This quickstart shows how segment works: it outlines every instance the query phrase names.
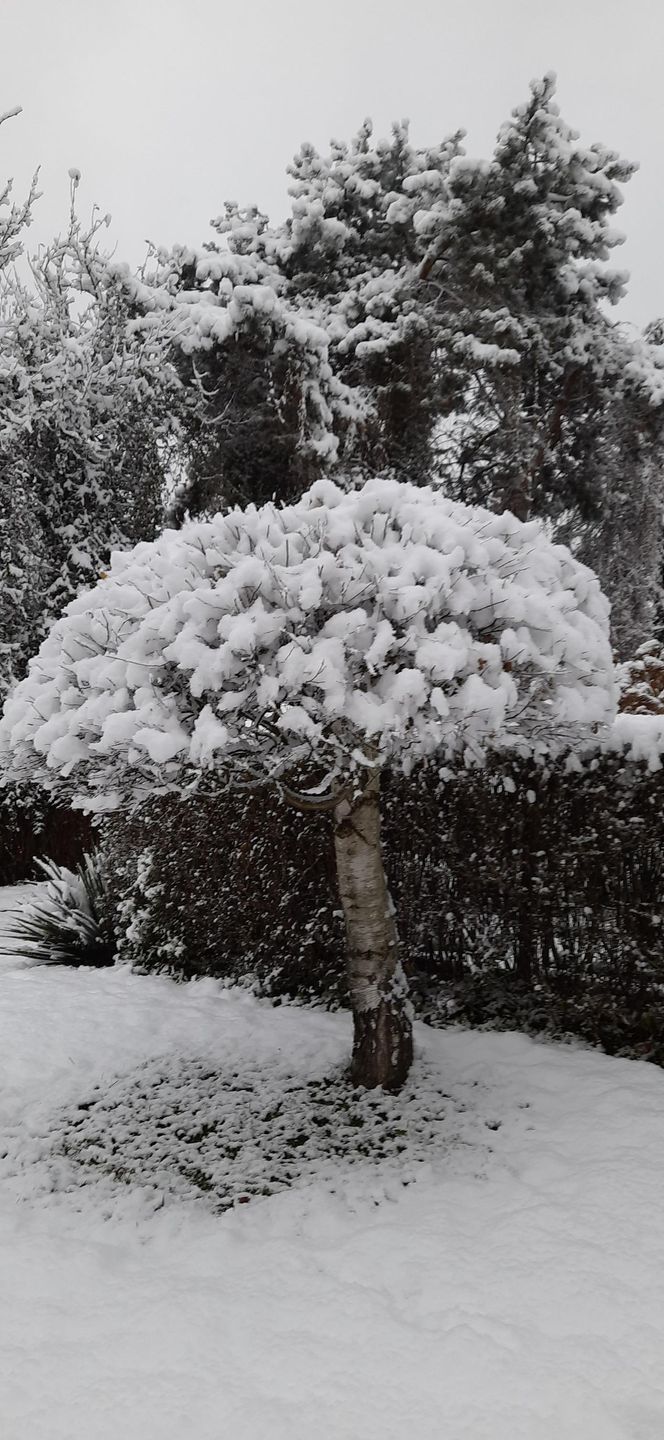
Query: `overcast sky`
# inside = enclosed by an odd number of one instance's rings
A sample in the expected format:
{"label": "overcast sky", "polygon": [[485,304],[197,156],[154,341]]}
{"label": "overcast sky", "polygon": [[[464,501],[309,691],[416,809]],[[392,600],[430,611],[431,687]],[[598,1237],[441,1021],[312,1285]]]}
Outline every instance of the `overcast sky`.
{"label": "overcast sky", "polygon": [[0,111],[21,103],[24,112],[0,130],[0,175],[14,175],[17,196],[24,192],[32,169],[40,165],[43,191],[31,237],[43,240],[66,224],[69,166],[82,170],[81,207],[86,214],[94,202],[114,216],[111,231],[119,256],[138,263],[147,238],[166,245],[178,240],[197,245],[210,237],[208,222],[227,198],[256,203],[276,218],[286,211],[286,164],[303,139],[323,148],[331,135],[348,138],[367,114],[384,134],[393,118],[410,117],[414,143],[427,144],[464,125],[470,154],[488,154],[498,125],[527,94],[528,81],[552,68],[557,72],[562,113],[588,143],[598,139],[641,163],[641,171],[630,183],[616,225],[628,235],[618,261],[632,272],[630,295],[623,314],[639,323],[664,312],[664,200],[662,144],[664,137],[664,0],[0,0]]}

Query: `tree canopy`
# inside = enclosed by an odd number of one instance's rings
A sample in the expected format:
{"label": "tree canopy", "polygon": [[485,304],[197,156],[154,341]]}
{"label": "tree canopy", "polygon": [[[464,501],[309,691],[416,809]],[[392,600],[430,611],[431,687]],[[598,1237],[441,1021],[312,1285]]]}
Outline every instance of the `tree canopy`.
{"label": "tree canopy", "polygon": [[146,786],[179,788],[207,770],[237,771],[237,780],[275,780],[315,762],[317,793],[326,792],[353,773],[390,760],[407,768],[428,756],[481,758],[488,746],[545,753],[581,728],[600,724],[610,716],[612,664],[607,635],[608,607],[594,576],[563,547],[550,544],[539,524],[452,503],[433,489],[376,477],[352,492],[319,480],[297,505],[238,508],[114,555],[108,576],[69,604],[8,704],[0,733],[10,767],[77,794],[80,803],[112,805]]}

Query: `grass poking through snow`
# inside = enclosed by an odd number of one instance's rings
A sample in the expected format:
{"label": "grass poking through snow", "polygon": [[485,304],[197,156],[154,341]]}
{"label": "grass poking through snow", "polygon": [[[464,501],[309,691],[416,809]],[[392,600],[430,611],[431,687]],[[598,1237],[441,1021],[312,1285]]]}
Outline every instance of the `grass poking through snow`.
{"label": "grass poking through snow", "polygon": [[355,1090],[342,1074],[307,1079],[257,1067],[224,1070],[212,1067],[209,1061],[196,1058],[176,1062],[152,1061],[108,1086],[96,1088],[82,1103],[52,1119],[50,1134],[30,1159],[46,1166],[46,1189],[66,1192],[102,1180],[113,1188],[138,1187],[150,1190],[165,1203],[176,1199],[198,1201],[217,1212],[284,1190],[323,1181],[332,1191],[354,1165],[374,1166],[382,1179],[409,1185],[423,1164],[441,1157],[458,1138],[457,1129],[461,1107],[440,1089],[438,1078],[421,1061],[401,1095]]}

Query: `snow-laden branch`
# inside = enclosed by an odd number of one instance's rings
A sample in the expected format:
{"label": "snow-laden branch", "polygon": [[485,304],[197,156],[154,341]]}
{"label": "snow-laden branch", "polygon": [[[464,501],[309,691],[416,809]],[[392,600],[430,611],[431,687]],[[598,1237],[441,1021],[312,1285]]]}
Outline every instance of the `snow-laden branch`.
{"label": "snow-laden branch", "polygon": [[115,555],[107,578],[69,605],[6,706],[0,737],[4,771],[63,791],[88,808],[112,808],[151,788],[179,791],[204,775],[287,784],[316,798],[388,761],[407,770],[424,757],[482,759],[488,748],[543,755],[610,721],[615,699],[608,637],[608,607],[594,576],[563,547],[550,544],[539,525],[454,504],[431,489],[378,478],[349,493],[321,480],[295,506],[238,509]]}

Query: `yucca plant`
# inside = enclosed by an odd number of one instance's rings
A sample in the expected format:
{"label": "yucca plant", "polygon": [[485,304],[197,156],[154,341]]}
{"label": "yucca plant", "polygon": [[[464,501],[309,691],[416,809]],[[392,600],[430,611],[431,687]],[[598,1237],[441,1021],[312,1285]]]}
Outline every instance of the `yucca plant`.
{"label": "yucca plant", "polygon": [[110,920],[103,873],[98,856],[87,854],[73,872],[45,858],[36,862],[46,881],[45,887],[36,884],[34,896],[25,901],[21,909],[8,916],[0,944],[0,953],[29,960],[32,964],[55,964],[100,967],[112,964],[115,958],[116,944]]}

